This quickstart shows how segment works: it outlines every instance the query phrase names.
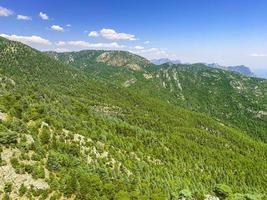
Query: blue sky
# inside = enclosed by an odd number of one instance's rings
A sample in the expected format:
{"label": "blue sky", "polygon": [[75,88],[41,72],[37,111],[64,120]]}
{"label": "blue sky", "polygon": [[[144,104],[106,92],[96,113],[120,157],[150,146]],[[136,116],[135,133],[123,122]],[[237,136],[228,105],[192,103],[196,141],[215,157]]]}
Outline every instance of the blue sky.
{"label": "blue sky", "polygon": [[18,40],[41,50],[47,50],[68,51],[84,49],[112,49],[127,50],[144,56],[150,59],[166,57],[174,59],[179,59],[183,62],[203,62],[210,63],[215,62],[225,65],[236,65],[243,64],[248,66],[255,72],[262,75],[267,72],[267,0],[261,0],[152,0],[82,0],[58,0],[0,0],[0,34],[10,39]]}

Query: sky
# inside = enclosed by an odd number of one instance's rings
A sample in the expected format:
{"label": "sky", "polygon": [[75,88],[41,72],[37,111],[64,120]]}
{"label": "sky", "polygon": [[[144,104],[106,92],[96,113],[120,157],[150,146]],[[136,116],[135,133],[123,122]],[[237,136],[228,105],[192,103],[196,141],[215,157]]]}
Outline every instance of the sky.
{"label": "sky", "polygon": [[225,66],[242,65],[248,66],[259,76],[267,77],[267,0],[96,0],[0,0],[0,36],[19,41],[41,50],[70,51],[76,51],[84,49],[112,49],[129,51],[143,56],[149,59],[165,58],[178,59],[185,63],[203,62],[208,63],[218,63]]}

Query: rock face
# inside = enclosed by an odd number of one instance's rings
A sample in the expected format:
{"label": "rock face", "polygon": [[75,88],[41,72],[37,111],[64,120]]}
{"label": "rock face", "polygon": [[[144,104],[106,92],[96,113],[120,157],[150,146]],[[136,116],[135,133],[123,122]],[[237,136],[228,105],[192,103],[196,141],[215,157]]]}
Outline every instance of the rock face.
{"label": "rock face", "polygon": [[[25,173],[21,174],[16,172],[16,171],[12,166],[10,160],[15,157],[17,158],[21,155],[21,151],[19,149],[15,149],[5,148],[1,154],[0,154],[2,159],[2,163],[4,163],[0,168],[0,189],[1,191],[5,187],[5,183],[12,183],[13,190],[12,191],[10,195],[11,198],[17,199],[18,197],[19,189],[22,184],[26,187],[28,188],[32,187],[36,189],[48,189],[49,187],[48,183],[43,179],[37,178],[39,179],[34,179],[31,174]],[[2,199],[3,195],[2,197],[0,193],[0,198]]]}

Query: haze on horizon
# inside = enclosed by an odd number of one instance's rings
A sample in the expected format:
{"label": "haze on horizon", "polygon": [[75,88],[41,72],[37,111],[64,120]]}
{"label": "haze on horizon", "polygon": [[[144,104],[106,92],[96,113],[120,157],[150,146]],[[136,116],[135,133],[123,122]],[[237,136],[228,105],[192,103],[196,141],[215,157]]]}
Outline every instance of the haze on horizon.
{"label": "haze on horizon", "polygon": [[83,49],[112,49],[129,51],[143,56],[149,59],[162,58],[178,59],[182,61],[191,63],[195,62],[216,63],[223,65],[245,65],[251,68],[258,76],[267,77],[267,1],[263,0],[225,0],[221,1],[203,0],[171,0],[167,1],[151,0],[144,1],[138,0],[129,0],[125,1],[115,0],[83,1],[57,1],[47,0],[43,1],[27,0],[16,0],[12,1],[2,0],[0,4],[0,36],[20,41],[40,50],[69,51],[75,51]]}

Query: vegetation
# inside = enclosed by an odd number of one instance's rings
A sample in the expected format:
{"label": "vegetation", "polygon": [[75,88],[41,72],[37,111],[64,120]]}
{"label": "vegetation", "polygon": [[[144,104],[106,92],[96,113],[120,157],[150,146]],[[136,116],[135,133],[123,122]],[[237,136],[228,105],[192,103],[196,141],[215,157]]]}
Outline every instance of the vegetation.
{"label": "vegetation", "polygon": [[[157,79],[145,79],[135,85],[125,87],[123,80],[133,76],[141,80],[144,71],[134,71],[128,68],[117,68],[101,63],[95,67],[106,67],[99,75],[91,74],[87,70],[61,62],[46,54],[19,43],[0,38],[0,73],[1,81],[0,111],[9,117],[0,120],[0,128],[3,133],[13,133],[17,136],[11,140],[4,136],[4,145],[2,154],[2,160],[16,170],[16,175],[27,176],[31,181],[33,186],[16,182],[17,186],[11,188],[11,193],[17,189],[19,194],[25,198],[58,199],[62,197],[81,199],[178,199],[182,197],[202,199],[206,194],[222,196],[228,198],[252,198],[263,199],[266,194],[267,183],[266,179],[267,169],[267,145],[263,141],[255,139],[247,135],[242,126],[219,119],[211,113],[198,112],[204,104],[199,105],[199,110],[192,111],[182,104],[178,106],[179,101],[173,103],[170,91],[156,85],[152,88],[152,83],[161,82]],[[261,122],[255,122],[255,130],[267,131]],[[264,105],[259,98],[258,109],[264,109]],[[264,83],[257,83],[260,80],[252,80],[265,90]],[[244,124],[248,123],[249,116],[243,115]],[[206,73],[213,74],[213,68],[208,71],[205,67]],[[109,75],[115,73],[111,82]],[[218,101],[218,109],[222,105]],[[197,96],[193,91],[191,96]],[[124,72],[129,75],[123,77]],[[144,70],[148,70],[148,64]],[[4,179],[5,184],[9,183]],[[217,185],[223,183],[227,185]]]}

